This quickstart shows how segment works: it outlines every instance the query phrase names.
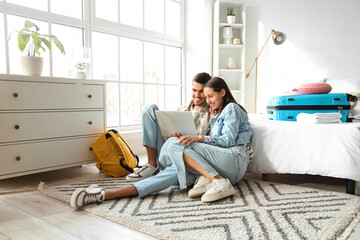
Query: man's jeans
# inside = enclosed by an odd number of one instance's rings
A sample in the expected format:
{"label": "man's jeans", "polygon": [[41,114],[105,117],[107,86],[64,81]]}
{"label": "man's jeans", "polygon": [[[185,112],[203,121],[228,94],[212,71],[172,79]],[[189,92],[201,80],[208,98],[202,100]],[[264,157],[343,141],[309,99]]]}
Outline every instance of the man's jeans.
{"label": "man's jeans", "polygon": [[159,110],[158,106],[154,104],[147,104],[149,105],[145,105],[142,111],[142,120],[143,142],[143,146],[151,147],[152,148],[156,148],[156,150],[157,160],[158,160],[161,149],[165,141],[164,140],[162,136],[158,122],[155,114],[155,110]]}

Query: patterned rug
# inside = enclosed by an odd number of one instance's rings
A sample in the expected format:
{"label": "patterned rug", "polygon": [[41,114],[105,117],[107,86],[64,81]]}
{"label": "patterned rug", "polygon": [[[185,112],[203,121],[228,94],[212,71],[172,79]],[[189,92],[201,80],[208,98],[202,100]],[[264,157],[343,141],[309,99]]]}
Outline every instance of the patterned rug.
{"label": "patterned rug", "polygon": [[[238,191],[235,195],[214,203],[204,204],[199,199],[188,199],[186,190],[181,190],[175,186],[158,193],[150,195],[141,199],[136,197],[113,200],[85,206],[83,210],[111,220],[138,231],[143,232],[160,239],[218,239],[346,239],[359,221],[360,197],[342,193],[332,192],[283,184],[250,180],[241,180],[236,187]],[[72,192],[75,188],[87,186],[96,183],[107,189],[120,187],[129,184],[123,179],[117,179],[106,177],[99,177],[98,179],[86,180],[80,183],[58,186],[46,186],[43,182],[39,186],[39,191],[50,197],[69,203]]]}

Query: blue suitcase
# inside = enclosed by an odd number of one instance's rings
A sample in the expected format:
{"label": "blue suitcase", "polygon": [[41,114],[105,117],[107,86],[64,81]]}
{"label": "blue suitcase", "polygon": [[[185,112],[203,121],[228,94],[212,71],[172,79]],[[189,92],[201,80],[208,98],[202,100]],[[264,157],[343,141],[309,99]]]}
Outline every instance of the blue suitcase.
{"label": "blue suitcase", "polygon": [[351,95],[343,93],[336,93],[332,94],[318,94],[296,95],[279,96],[271,98],[268,103],[267,108],[267,114],[269,119],[273,120],[296,121],[296,116],[300,113],[323,113],[340,112],[342,115],[341,121],[346,123],[350,110],[350,101]]}

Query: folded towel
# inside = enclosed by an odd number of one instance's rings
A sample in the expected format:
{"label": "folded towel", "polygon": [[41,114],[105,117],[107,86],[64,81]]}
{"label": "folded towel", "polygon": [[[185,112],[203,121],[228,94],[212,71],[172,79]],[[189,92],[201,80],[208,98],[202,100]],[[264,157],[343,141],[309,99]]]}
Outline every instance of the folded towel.
{"label": "folded towel", "polygon": [[[332,112],[334,113],[315,113],[313,114],[316,118],[321,119],[337,118],[340,119],[342,117],[341,113],[337,112]],[[312,115],[311,113],[310,115]]]}
{"label": "folded towel", "polygon": [[341,123],[341,120],[340,120],[342,116],[340,113],[317,113],[311,114],[305,113],[301,113],[297,115],[297,122],[304,123]]}

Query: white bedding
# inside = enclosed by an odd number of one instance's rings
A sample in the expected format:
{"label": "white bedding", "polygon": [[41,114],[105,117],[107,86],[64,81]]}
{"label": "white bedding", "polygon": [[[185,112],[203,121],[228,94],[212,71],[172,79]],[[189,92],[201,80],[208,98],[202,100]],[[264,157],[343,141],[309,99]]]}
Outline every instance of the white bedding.
{"label": "white bedding", "polygon": [[348,179],[360,181],[360,123],[317,124],[305,124],[287,121],[276,121],[255,117],[250,115],[250,121],[253,128],[253,136],[251,141],[255,154],[253,159],[249,166],[248,171],[256,173],[276,173],[307,174],[318,175]]}

